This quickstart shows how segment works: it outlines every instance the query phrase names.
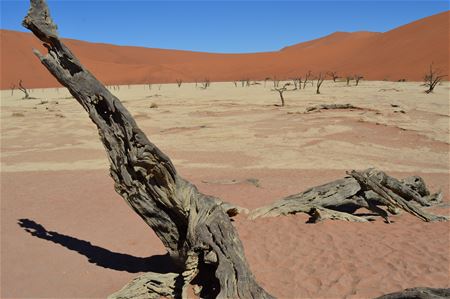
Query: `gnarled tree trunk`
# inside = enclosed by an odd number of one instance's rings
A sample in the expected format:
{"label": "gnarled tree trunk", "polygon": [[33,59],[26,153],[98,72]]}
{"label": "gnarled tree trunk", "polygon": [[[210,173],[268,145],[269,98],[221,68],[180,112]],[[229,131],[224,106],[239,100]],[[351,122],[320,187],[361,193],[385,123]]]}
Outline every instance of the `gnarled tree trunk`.
{"label": "gnarled tree trunk", "polygon": [[110,173],[115,183],[115,189],[138,215],[152,228],[163,243],[170,255],[181,267],[180,273],[161,275],[151,273],[142,276],[116,295],[117,299],[125,294],[127,298],[152,298],[160,295],[178,297],[184,296],[188,284],[194,279],[201,289],[202,297],[239,298],[270,298],[271,296],[257,284],[244,256],[243,247],[235,229],[231,223],[226,211],[230,214],[236,213],[236,208],[228,205],[226,209],[219,199],[199,193],[196,187],[179,176],[170,159],[148,140],[146,136],[138,127],[131,115],[116,97],[109,92],[78,60],[59,38],[56,29],[44,0],[31,0],[31,7],[23,22],[24,26],[32,31],[43,43],[49,54],[41,55],[36,49],[34,52],[43,64],[63,86],[67,87],[70,92],[88,113],[90,118],[96,125],[110,162]]}

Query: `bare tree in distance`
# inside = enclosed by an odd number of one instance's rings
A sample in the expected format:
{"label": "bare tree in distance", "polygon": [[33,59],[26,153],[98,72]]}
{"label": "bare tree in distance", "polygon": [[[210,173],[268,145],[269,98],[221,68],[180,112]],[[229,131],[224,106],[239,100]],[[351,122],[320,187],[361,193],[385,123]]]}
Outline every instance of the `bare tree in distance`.
{"label": "bare tree in distance", "polygon": [[181,87],[183,81],[180,79],[176,79],[176,82],[179,88]]}
{"label": "bare tree in distance", "polygon": [[10,88],[11,90],[11,96],[13,96],[15,88],[16,88],[16,85],[15,84],[11,84]]}
{"label": "bare tree in distance", "polygon": [[279,86],[280,81],[278,80],[276,76],[274,76],[273,79],[273,86],[274,88],[278,88]]}
{"label": "bare tree in distance", "polygon": [[295,77],[291,79],[293,82],[294,86],[294,90],[301,89],[301,78],[299,77]]}
{"label": "bare tree in distance", "polygon": [[323,73],[319,73],[319,75],[317,79],[317,81],[316,94],[320,94],[320,88],[325,78],[326,77],[321,74]]}
{"label": "bare tree in distance", "polygon": [[353,77],[348,75],[347,77],[346,75],[346,85],[349,86],[350,86],[350,81],[353,80]]}
{"label": "bare tree in distance", "polygon": [[332,71],[327,73],[329,74],[328,75],[332,78],[333,82],[337,82],[336,81],[339,77],[337,73],[338,72]]}
{"label": "bare tree in distance", "polygon": [[266,84],[268,80],[272,80],[271,79],[270,77],[266,77],[264,80],[264,89],[266,86]]}
{"label": "bare tree in distance", "polygon": [[428,94],[431,93],[432,93],[435,87],[446,75],[441,75],[439,71],[440,70],[433,70],[433,63],[431,63],[429,69],[428,73],[424,76],[424,81],[426,82],[422,85],[428,87],[428,89],[424,92]]}
{"label": "bare tree in distance", "polygon": [[30,98],[29,94],[27,90],[22,84],[22,80],[19,80],[18,87],[18,89],[22,91],[24,93],[24,97],[21,99],[28,99]]}
{"label": "bare tree in distance", "polygon": [[207,78],[205,78],[202,84],[201,88],[203,89],[207,89],[210,85],[210,80]]}
{"label": "bare tree in distance", "polygon": [[303,89],[307,88],[306,87],[307,82],[308,82],[312,75],[312,73],[313,72],[309,71],[305,74],[305,78],[303,82]]}
{"label": "bare tree in distance", "polygon": [[360,80],[364,78],[362,75],[358,74],[357,73],[354,77],[355,82],[355,86],[359,86],[358,85],[360,81]]}
{"label": "bare tree in distance", "polygon": [[283,107],[285,106],[285,102],[284,98],[283,93],[289,89],[286,88],[292,84],[289,82],[287,83],[285,83],[281,88],[275,87],[273,90],[278,92],[280,97],[281,103],[281,105],[279,106]]}

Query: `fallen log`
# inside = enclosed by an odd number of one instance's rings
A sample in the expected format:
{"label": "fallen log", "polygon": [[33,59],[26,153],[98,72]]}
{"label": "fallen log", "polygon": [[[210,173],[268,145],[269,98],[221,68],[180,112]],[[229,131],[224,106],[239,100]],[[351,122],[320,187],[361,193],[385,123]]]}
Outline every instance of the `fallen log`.
{"label": "fallen log", "polygon": [[372,217],[366,218],[352,214],[358,209],[365,208],[384,218],[389,223],[388,212],[379,206],[386,206],[390,214],[397,214],[399,210],[403,210],[425,221],[447,221],[449,217],[434,215],[423,210],[417,205],[430,206],[440,202],[441,193],[430,194],[423,180],[419,176],[399,180],[375,169],[368,169],[361,172],[352,171],[348,177],[319,186],[311,188],[301,193],[288,196],[267,206],[258,208],[250,212],[249,219],[255,219],[261,217],[271,217],[302,212],[311,215],[309,222],[315,222],[327,219],[361,222],[374,219]]}
{"label": "fallen log", "polygon": [[22,24],[30,30],[42,41],[48,52],[45,56],[34,50],[35,54],[52,75],[68,90],[87,112],[90,118],[96,125],[110,163],[110,174],[115,183],[115,189],[138,215],[153,229],[164,245],[172,259],[181,267],[180,273],[164,274],[145,274],[121,291],[128,298],[152,298],[160,295],[177,298],[184,296],[189,283],[195,280],[201,297],[240,298],[271,298],[272,296],[259,286],[250,270],[245,257],[242,244],[223,207],[234,210],[231,214],[238,212],[235,207],[224,205],[216,198],[200,193],[195,186],[180,177],[170,159],[155,146],[139,128],[131,115],[118,99],[85,68],[70,50],[59,38],[45,0],[32,0],[28,14]]}
{"label": "fallen log", "polygon": [[306,108],[305,111],[306,113],[313,112],[317,112],[321,110],[343,109],[356,109],[361,110],[364,108],[357,107],[351,104],[320,104],[322,105],[311,106]]}

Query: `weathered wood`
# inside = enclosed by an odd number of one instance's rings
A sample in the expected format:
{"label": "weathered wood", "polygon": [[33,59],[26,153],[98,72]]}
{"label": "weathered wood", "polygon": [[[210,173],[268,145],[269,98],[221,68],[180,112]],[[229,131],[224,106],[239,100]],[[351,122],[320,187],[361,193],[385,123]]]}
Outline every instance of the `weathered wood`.
{"label": "weathered wood", "polygon": [[27,89],[23,86],[22,81],[23,80],[19,80],[18,87],[18,89],[24,93],[24,97],[21,99],[30,99],[29,93],[28,93]]}
{"label": "weathered wood", "polygon": [[439,299],[450,298],[450,288],[427,288],[412,288],[406,289],[402,291],[388,294],[375,298],[376,299]]}
{"label": "weathered wood", "polygon": [[311,106],[306,108],[305,111],[305,112],[309,113],[310,112],[317,112],[321,110],[343,109],[363,109],[355,106],[351,104],[320,104],[322,105]]}
{"label": "weathered wood", "polygon": [[309,221],[315,223],[329,219],[332,220],[339,220],[353,222],[368,222],[369,220],[373,220],[373,217],[369,218],[357,216],[348,213],[342,212],[320,207],[315,207],[310,210],[309,215],[310,213],[311,217]]}
{"label": "weathered wood", "polygon": [[[395,178],[387,175],[384,172],[373,169],[370,174],[372,178],[377,178],[378,183],[388,188],[400,196],[404,198],[410,199],[417,202],[423,206],[428,206],[431,204],[423,198],[420,194],[413,189],[408,186]],[[422,178],[420,182],[423,182]]]}
{"label": "weathered wood", "polygon": [[377,181],[379,177],[380,172],[371,170],[364,172],[358,172],[353,170],[349,173],[358,181],[358,183],[365,188],[372,190],[380,196],[383,200],[386,206],[397,207],[427,222],[436,221],[444,221],[449,219],[444,216],[440,216],[431,214],[424,211],[419,208],[414,206],[402,197],[391,190],[387,188]]}
{"label": "weathered wood", "polygon": [[[33,32],[44,44],[48,51],[45,56],[34,50],[35,54],[54,77],[66,88],[88,113],[90,118],[96,125],[110,163],[110,173],[115,183],[115,189],[138,215],[154,230],[175,262],[183,268],[185,272],[162,276],[159,282],[165,282],[168,287],[163,289],[173,297],[181,297],[180,290],[192,280],[197,279],[204,297],[237,298],[271,298],[271,296],[259,286],[249,268],[244,256],[243,247],[236,231],[222,207],[222,202],[216,198],[201,194],[196,187],[179,176],[171,160],[154,145],[138,127],[132,116],[117,98],[86,69],[59,38],[45,1],[41,0],[31,0],[31,7],[23,22],[24,26]],[[182,287],[171,288],[171,283],[166,281],[169,276],[181,282]],[[192,265],[192,260],[198,260],[195,264],[195,275],[185,275]],[[141,289],[136,281],[127,291]],[[148,298],[151,298],[152,289],[148,287]]]}
{"label": "weathered wood", "polygon": [[282,215],[295,214],[301,212],[311,215],[309,222],[328,219],[349,221],[366,222],[367,218],[351,215],[360,208],[365,208],[380,216],[389,223],[388,213],[379,206],[385,205],[391,214],[398,214],[400,210],[404,210],[425,221],[446,221],[449,217],[433,215],[413,205],[410,201],[415,201],[425,206],[429,206],[441,201],[441,193],[430,195],[423,180],[417,177],[404,179],[408,184],[389,176],[383,172],[373,169],[368,169],[361,172],[351,171],[351,176],[319,186],[311,188],[304,192],[288,196],[269,205],[255,209],[248,214],[251,220],[261,217],[273,217]]}
{"label": "weathered wood", "polygon": [[367,206],[367,204],[359,202],[357,198],[351,198],[355,195],[362,189],[355,179],[350,177],[338,180],[316,187],[311,188],[301,193],[288,196],[270,205],[258,208],[250,212],[249,216],[251,220],[261,217],[272,217],[282,215],[294,214],[300,212],[311,214],[311,209],[319,207],[326,208],[333,210],[344,211],[353,211],[362,206]]}

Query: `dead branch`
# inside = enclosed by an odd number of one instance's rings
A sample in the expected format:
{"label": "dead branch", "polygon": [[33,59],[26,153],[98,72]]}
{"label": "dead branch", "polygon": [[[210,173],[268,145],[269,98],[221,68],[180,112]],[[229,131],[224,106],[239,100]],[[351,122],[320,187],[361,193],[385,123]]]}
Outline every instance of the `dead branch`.
{"label": "dead branch", "polygon": [[210,85],[210,80],[207,78],[205,78],[202,84],[201,88],[203,89],[207,89]]}
{"label": "dead branch", "polygon": [[337,82],[336,81],[339,77],[337,74],[337,72],[333,71],[326,73],[332,78],[333,82]]}
{"label": "dead branch", "polygon": [[355,86],[359,86],[358,85],[360,81],[360,80],[364,78],[362,75],[357,74],[357,75],[354,76],[355,84]]}
{"label": "dead branch", "polygon": [[[352,215],[355,211],[361,208],[365,208],[384,218],[389,223],[388,213],[379,206],[386,206],[389,212],[394,213],[403,210],[425,221],[447,221],[449,217],[434,215],[426,212],[418,206],[427,206],[438,203],[439,195],[427,196],[429,192],[423,180],[416,177],[410,178],[400,181],[376,169],[368,169],[361,172],[354,171],[350,172],[351,176],[309,189],[307,191],[286,197],[270,205],[256,209],[250,212],[249,218],[270,217],[292,214],[303,212],[311,216],[309,221],[315,222],[327,219],[361,222],[374,219],[365,217]],[[416,201],[417,205],[411,204]]]}
{"label": "dead branch", "polygon": [[353,78],[352,76],[346,76],[346,85],[349,86],[350,86],[350,81],[354,79]]}
{"label": "dead branch", "polygon": [[277,91],[279,94],[281,102],[281,105],[279,106],[283,107],[285,106],[285,102],[284,98],[283,93],[289,89],[286,88],[292,84],[288,82],[289,83],[285,83],[281,88],[274,88],[273,91]]}
{"label": "dead branch", "polygon": [[24,97],[21,99],[30,99],[30,98],[29,94],[26,88],[22,85],[22,80],[19,80],[18,87],[18,89],[22,91],[24,93]]}
{"label": "dead branch", "polygon": [[316,94],[320,94],[320,88],[325,78],[326,77],[321,74],[323,73],[319,73],[319,75],[317,79],[316,90]]}
{"label": "dead branch", "polygon": [[307,88],[306,87],[307,82],[308,82],[312,75],[312,73],[313,72],[309,71],[305,74],[305,78],[303,82],[303,89]]}
{"label": "dead branch", "polygon": [[183,81],[180,79],[176,79],[177,86],[180,88],[182,84]]}
{"label": "dead branch", "polygon": [[306,108],[305,111],[306,113],[313,112],[317,112],[321,110],[325,110],[342,109],[363,109],[355,106],[351,104],[320,104],[322,105],[311,106]]}
{"label": "dead branch", "polygon": [[437,70],[433,70],[433,63],[430,64],[429,72],[424,76],[424,80],[425,82],[423,85],[429,88],[424,92],[428,94],[433,92],[435,87],[446,75],[441,75],[439,71]]}

